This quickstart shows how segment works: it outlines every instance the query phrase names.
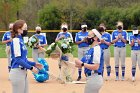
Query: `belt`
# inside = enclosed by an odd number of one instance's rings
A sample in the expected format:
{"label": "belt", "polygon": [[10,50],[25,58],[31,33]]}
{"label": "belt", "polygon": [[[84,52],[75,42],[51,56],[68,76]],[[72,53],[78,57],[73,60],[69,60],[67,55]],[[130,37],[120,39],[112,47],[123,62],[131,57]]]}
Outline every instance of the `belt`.
{"label": "belt", "polygon": [[39,49],[36,47],[32,48],[35,49]]}
{"label": "belt", "polygon": [[104,50],[109,48],[102,48]]}
{"label": "belt", "polygon": [[85,73],[86,77],[88,77],[94,74],[102,75],[102,73],[98,73],[94,72],[96,73],[91,74],[93,73]]}
{"label": "belt", "polygon": [[11,68],[14,69],[25,70],[27,70],[27,68],[21,67],[17,68]]}
{"label": "belt", "polygon": [[124,47],[126,46],[114,46],[120,48]]}
{"label": "belt", "polygon": [[80,48],[88,48],[90,46],[84,46],[82,47],[77,47]]}
{"label": "belt", "polygon": [[22,67],[19,69],[24,70],[28,70],[26,68]]}
{"label": "belt", "polygon": [[130,49],[133,50],[140,50],[140,49]]}

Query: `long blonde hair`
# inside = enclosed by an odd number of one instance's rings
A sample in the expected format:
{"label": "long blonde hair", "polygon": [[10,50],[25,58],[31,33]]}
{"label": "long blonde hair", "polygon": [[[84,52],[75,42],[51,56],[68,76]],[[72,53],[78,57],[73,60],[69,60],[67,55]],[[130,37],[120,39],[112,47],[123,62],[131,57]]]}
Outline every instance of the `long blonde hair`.
{"label": "long blonde hair", "polygon": [[64,21],[61,25],[61,30],[63,27],[67,27],[68,30],[68,24],[65,22]]}

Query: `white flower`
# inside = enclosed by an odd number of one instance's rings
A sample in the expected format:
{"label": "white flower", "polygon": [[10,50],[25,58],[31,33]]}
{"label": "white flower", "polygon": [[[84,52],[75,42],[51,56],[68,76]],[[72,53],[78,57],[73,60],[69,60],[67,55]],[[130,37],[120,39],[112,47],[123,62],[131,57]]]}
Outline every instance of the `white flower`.
{"label": "white flower", "polygon": [[51,46],[51,44],[47,49],[47,50],[51,50],[52,49]]}
{"label": "white flower", "polygon": [[36,39],[35,38],[31,38],[31,42],[36,42]]}
{"label": "white flower", "polygon": [[69,42],[66,42],[67,45],[69,45]]}
{"label": "white flower", "polygon": [[56,44],[54,43],[53,43],[49,46],[54,46]]}
{"label": "white flower", "polygon": [[33,36],[29,38],[28,45],[30,47],[36,47],[36,46],[38,43],[38,38],[34,36]]}
{"label": "white flower", "polygon": [[60,46],[63,48],[68,48],[68,45],[64,43]]}
{"label": "white flower", "polygon": [[32,46],[32,43],[30,42],[28,42],[28,46]]}

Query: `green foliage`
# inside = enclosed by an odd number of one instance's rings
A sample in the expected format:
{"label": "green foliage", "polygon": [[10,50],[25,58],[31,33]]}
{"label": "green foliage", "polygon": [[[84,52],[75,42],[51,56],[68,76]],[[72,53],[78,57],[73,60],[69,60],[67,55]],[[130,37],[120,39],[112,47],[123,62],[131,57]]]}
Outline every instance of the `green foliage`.
{"label": "green foliage", "polygon": [[54,29],[52,30],[56,29],[60,29],[60,26],[62,22],[65,22],[70,23],[71,20],[73,24],[72,25],[72,29],[79,29],[79,24],[84,21],[84,17],[85,9],[86,6],[82,5],[84,4],[79,1],[81,0],[77,1],[79,0],[74,1],[76,0],[61,0],[57,1],[53,0],[50,4],[47,4],[44,8],[39,11],[39,21],[43,28],[46,29],[52,29],[50,30]]}
{"label": "green foliage", "polygon": [[[101,22],[104,22],[107,26],[108,29],[116,29],[116,22],[119,21],[123,21],[124,23],[124,29],[132,29],[133,25],[140,26],[140,19],[139,17],[140,13],[140,9],[139,2],[135,3],[128,3],[129,1],[126,3],[122,4],[120,0],[113,2],[115,3],[105,0],[103,3],[102,0],[91,0],[87,1],[83,0],[63,0],[55,1],[57,0],[52,0],[52,2],[51,2],[44,7],[39,13],[39,21],[43,26],[44,27],[48,29],[60,29],[60,24],[63,22],[68,22],[66,23],[70,24],[70,18],[72,21],[72,29],[80,29],[80,25],[82,22],[86,22],[88,26],[89,30],[90,29],[97,27]],[[56,16],[54,19],[54,15]],[[57,25],[56,23],[57,21]]]}
{"label": "green foliage", "polygon": [[61,24],[61,18],[60,13],[58,9],[55,5],[46,5],[45,8],[39,11],[39,21],[43,28],[44,29],[51,29],[49,30],[59,29]]}
{"label": "green foliage", "polygon": [[140,0],[91,0],[0,0],[0,28],[3,29],[8,29],[8,25],[10,22],[14,22],[17,18],[23,19],[27,22],[29,29],[34,29],[35,26],[39,23],[44,28],[42,29],[56,30],[60,29],[60,26],[62,22],[66,22],[72,27],[69,29],[81,29],[80,26],[81,23],[85,22],[88,24],[88,28],[91,29],[98,26],[101,22],[107,23],[106,24],[108,29],[113,29],[117,28],[115,26],[117,21],[123,21],[124,23],[124,29],[131,29],[135,25],[139,27],[140,27],[140,8],[139,3],[140,5]]}

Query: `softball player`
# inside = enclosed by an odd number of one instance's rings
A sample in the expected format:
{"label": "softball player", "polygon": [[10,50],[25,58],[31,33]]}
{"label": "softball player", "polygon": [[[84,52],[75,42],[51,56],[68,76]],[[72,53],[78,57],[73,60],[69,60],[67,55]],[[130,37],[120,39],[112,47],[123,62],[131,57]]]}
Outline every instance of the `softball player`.
{"label": "softball player", "polygon": [[40,64],[34,63],[36,62],[31,62],[27,60],[27,49],[23,41],[22,36],[26,35],[25,34],[24,32],[28,32],[25,30],[27,29],[27,25],[24,20],[19,20],[15,22],[13,26],[12,37],[13,39],[11,43],[11,57],[12,59],[11,64],[10,79],[12,86],[12,88],[13,92],[11,93],[28,93],[28,88],[27,73],[27,69],[28,69],[35,73],[38,73],[38,71],[35,67],[39,68],[40,70],[42,67],[42,65]]}
{"label": "softball player", "polygon": [[[100,45],[104,52],[104,62],[106,66],[107,72],[107,77],[108,75],[107,80],[110,78],[111,67],[110,64],[110,51],[109,47],[111,44],[111,37],[109,33],[107,32],[105,32],[105,26],[100,26],[98,29],[99,33],[100,31],[102,35],[102,40],[100,40]],[[104,69],[103,68],[103,70],[104,70]]]}
{"label": "softball player", "polygon": [[[63,38],[71,38],[73,40],[72,34],[69,32],[68,31],[68,27],[67,23],[62,23],[61,28],[62,31],[58,33],[58,34],[55,40],[56,42],[62,39]],[[61,62],[59,62],[59,65],[58,63],[59,66],[60,71],[61,69]]]}
{"label": "softball player", "polygon": [[[81,24],[81,29],[83,30],[77,33],[75,38],[75,42],[78,46],[78,59],[80,59],[84,56],[86,52],[89,48],[89,45],[86,41],[87,35],[88,37],[87,25],[83,24],[82,26]],[[82,69],[80,68],[78,68],[78,75],[79,75],[77,79],[78,82],[81,78]]]}
{"label": "softball player", "polygon": [[47,47],[47,41],[45,36],[41,35],[40,36],[41,28],[42,27],[37,26],[36,29],[36,34],[33,36],[36,36],[39,40],[39,45],[38,46],[33,48],[32,51],[32,56],[34,61],[37,62],[38,62],[37,59],[40,58],[45,58],[45,53],[38,48],[39,47],[43,47],[43,49],[46,45]]}
{"label": "softball player", "polygon": [[132,67],[132,81],[135,81],[135,77],[136,69],[137,61],[138,63],[139,69],[140,67],[140,36],[138,34],[138,30],[139,29],[135,28],[133,30],[133,36],[132,34],[129,38],[129,43],[131,47],[131,53]]}
{"label": "softball player", "polygon": [[95,29],[93,29],[90,33],[89,31],[89,35],[88,39],[91,39],[89,43],[91,43],[91,47],[87,52],[85,56],[81,59],[81,62],[79,59],[75,60],[76,66],[76,67],[81,68],[83,66],[85,69],[85,74],[87,78],[87,82],[85,88],[85,92],[83,93],[99,93],[99,91],[101,87],[103,84],[102,72],[104,63],[103,64],[104,60],[103,51],[99,45],[99,41],[98,43],[99,37],[101,40],[101,36],[99,32]]}
{"label": "softball player", "polygon": [[73,40],[72,34],[69,32],[68,31],[68,25],[66,23],[62,23],[61,28],[62,31],[58,33],[56,39],[55,40],[56,42],[63,38],[71,38]]}
{"label": "softball player", "polygon": [[116,77],[116,81],[120,80],[119,79],[119,57],[121,61],[122,73],[122,80],[125,80],[125,64],[126,50],[126,46],[125,48],[127,41],[127,33],[124,29],[123,31],[123,23],[122,22],[118,22],[117,29],[118,30],[114,30],[112,34],[112,43],[114,43],[114,53],[115,65]]}
{"label": "softball player", "polygon": [[11,35],[11,31],[13,28],[13,23],[10,23],[9,26],[10,31],[8,31],[5,33],[4,34],[2,39],[2,43],[6,44],[6,49],[5,49],[8,60],[8,65],[9,73],[11,68],[11,63],[10,50],[10,45],[12,40]]}

